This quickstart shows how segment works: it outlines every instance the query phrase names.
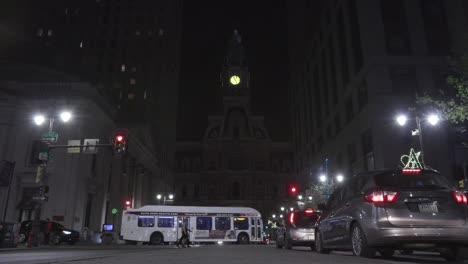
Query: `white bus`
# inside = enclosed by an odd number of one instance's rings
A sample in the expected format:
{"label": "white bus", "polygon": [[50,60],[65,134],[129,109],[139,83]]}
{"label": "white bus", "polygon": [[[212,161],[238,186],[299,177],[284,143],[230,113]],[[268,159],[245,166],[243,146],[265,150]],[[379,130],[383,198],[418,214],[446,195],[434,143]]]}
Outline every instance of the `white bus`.
{"label": "white bus", "polygon": [[127,243],[146,242],[154,245],[158,245],[167,242],[176,242],[181,236],[181,229],[183,220],[188,218],[189,237],[191,242],[237,242],[241,244],[247,244],[250,242],[259,242],[263,241],[263,224],[260,213],[256,210],[252,208],[242,207],[209,207],[187,206],[162,206],[148,205],[140,208],[130,209],[124,210],[122,215],[121,236]]}

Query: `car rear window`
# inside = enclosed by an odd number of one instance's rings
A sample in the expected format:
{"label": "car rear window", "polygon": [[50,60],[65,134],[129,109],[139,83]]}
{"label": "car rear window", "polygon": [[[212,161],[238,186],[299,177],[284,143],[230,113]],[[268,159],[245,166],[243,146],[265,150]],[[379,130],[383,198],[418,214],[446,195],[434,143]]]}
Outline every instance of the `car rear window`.
{"label": "car rear window", "polygon": [[427,190],[448,189],[452,187],[452,186],[446,178],[446,177],[436,173],[429,173],[425,172],[420,174],[409,174],[391,173],[387,173],[376,175],[374,177],[375,184],[380,187],[396,188],[401,189]]}
{"label": "car rear window", "polygon": [[296,227],[299,228],[313,228],[319,216],[316,212],[308,214],[307,214],[303,212],[295,212],[293,220]]}

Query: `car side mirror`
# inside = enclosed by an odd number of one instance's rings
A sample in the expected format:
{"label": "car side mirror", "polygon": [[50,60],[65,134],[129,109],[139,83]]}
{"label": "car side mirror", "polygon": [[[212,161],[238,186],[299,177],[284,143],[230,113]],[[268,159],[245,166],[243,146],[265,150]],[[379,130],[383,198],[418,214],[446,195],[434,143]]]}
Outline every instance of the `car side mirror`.
{"label": "car side mirror", "polygon": [[321,203],[317,205],[317,208],[322,211],[326,211],[327,209],[327,208],[326,204],[322,203]]}

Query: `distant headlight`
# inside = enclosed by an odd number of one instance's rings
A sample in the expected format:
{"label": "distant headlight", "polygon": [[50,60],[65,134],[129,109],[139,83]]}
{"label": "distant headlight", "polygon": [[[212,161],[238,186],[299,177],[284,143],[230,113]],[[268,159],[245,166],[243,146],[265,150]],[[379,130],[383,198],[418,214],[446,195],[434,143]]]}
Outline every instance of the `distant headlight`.
{"label": "distant headlight", "polygon": [[62,231],[62,233],[66,235],[69,235],[73,232],[69,231]]}

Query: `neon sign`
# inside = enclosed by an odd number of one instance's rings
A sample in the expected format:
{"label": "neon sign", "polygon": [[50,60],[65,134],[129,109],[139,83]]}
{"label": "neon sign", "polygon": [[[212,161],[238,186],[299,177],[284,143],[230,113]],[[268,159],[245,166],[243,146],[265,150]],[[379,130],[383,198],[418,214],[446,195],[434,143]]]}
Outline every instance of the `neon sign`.
{"label": "neon sign", "polygon": [[411,149],[409,155],[402,155],[400,159],[401,162],[403,166],[403,168],[410,169],[422,169],[425,167],[421,164],[420,160],[421,152],[415,152],[414,149]]}

